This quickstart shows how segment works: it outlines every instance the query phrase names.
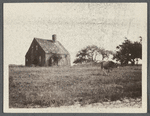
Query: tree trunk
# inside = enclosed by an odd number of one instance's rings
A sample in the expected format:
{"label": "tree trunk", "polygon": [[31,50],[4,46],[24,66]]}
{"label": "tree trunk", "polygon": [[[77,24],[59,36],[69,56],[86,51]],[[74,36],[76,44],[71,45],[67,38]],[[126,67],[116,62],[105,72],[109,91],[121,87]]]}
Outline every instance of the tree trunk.
{"label": "tree trunk", "polygon": [[131,64],[134,65],[135,65],[135,60],[133,59],[131,59]]}
{"label": "tree trunk", "polygon": [[123,60],[119,61],[121,62],[121,66],[123,66]]}
{"label": "tree trunk", "polygon": [[136,65],[138,65],[138,61],[139,61],[137,57],[136,59]]}
{"label": "tree trunk", "polygon": [[102,62],[104,60],[104,56],[102,56]]}
{"label": "tree trunk", "polygon": [[94,60],[94,54],[92,52],[92,63]]}
{"label": "tree trunk", "polygon": [[96,61],[97,52],[95,55],[95,59],[94,60]]}

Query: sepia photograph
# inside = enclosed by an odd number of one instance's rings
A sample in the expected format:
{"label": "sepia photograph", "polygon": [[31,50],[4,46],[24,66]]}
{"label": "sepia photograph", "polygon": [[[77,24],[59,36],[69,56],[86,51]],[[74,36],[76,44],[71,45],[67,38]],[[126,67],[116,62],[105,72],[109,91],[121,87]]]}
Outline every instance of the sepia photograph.
{"label": "sepia photograph", "polygon": [[3,108],[5,113],[146,113],[147,111],[147,3],[66,3],[57,2],[53,3],[3,3],[3,32],[4,64],[3,88],[4,92],[3,103]]}

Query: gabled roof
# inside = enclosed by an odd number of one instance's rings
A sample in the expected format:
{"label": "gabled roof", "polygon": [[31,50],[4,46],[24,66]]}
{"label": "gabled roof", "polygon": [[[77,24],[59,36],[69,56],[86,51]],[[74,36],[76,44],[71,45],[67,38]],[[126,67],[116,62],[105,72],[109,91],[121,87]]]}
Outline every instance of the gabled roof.
{"label": "gabled roof", "polygon": [[69,52],[64,48],[62,44],[58,41],[53,42],[53,40],[49,40],[45,39],[34,38],[39,44],[41,47],[45,52],[45,53],[49,53],[64,54],[69,54]]}

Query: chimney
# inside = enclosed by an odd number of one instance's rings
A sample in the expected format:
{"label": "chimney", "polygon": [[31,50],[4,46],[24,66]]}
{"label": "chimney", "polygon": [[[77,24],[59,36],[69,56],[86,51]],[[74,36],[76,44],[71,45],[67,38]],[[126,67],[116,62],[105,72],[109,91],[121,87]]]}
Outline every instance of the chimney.
{"label": "chimney", "polygon": [[53,42],[57,41],[56,34],[52,35],[52,38]]}

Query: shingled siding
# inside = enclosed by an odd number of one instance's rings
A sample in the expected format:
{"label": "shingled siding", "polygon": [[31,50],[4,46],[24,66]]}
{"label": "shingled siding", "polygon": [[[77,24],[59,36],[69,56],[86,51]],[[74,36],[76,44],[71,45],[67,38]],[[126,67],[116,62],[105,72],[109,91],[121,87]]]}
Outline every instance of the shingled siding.
{"label": "shingled siding", "polygon": [[[43,66],[45,65],[45,52],[43,50],[35,40],[33,40],[33,41],[25,57],[26,57],[25,60],[26,67],[27,66],[29,66],[36,63],[36,65]],[[36,60],[38,61],[35,61]]]}
{"label": "shingled siding", "polygon": [[51,62],[49,62],[51,57],[53,55],[51,54],[45,54],[45,66],[50,66],[50,64],[49,63]]}
{"label": "shingled siding", "polygon": [[69,55],[61,55],[61,57],[62,57],[58,63],[59,66],[61,66],[64,65],[62,66],[70,65],[70,59]]}
{"label": "shingled siding", "polygon": [[[68,55],[59,55],[62,57],[58,62],[58,66],[65,66],[70,65],[70,56]],[[55,64],[50,65],[50,58],[51,58],[53,54],[45,54],[45,66],[53,66]]]}

